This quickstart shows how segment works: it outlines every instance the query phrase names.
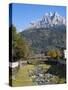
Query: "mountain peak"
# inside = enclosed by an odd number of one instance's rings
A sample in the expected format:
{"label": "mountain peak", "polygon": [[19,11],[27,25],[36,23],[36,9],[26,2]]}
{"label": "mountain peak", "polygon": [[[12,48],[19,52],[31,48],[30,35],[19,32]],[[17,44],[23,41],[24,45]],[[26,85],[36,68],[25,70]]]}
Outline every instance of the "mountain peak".
{"label": "mountain peak", "polygon": [[54,12],[54,15],[59,16],[58,12]]}
{"label": "mountain peak", "polygon": [[49,13],[45,13],[42,18],[38,21],[31,24],[31,27],[34,28],[34,27],[37,28],[42,28],[40,27],[45,28],[58,27],[59,26],[66,25],[66,23],[65,18],[61,16],[61,15],[56,12],[47,12]]}

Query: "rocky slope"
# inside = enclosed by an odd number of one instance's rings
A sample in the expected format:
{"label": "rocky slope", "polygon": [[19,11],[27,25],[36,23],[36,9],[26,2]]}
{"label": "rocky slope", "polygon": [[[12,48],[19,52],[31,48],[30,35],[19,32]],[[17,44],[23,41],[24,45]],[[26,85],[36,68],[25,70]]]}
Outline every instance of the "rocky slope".
{"label": "rocky slope", "polygon": [[57,13],[50,13],[52,12],[44,14],[44,16],[38,21],[30,24],[32,25],[26,29],[25,30],[21,32],[21,36],[22,34],[26,39],[30,45],[31,49],[38,53],[45,50],[53,48],[56,48],[56,46],[63,47],[65,48],[66,46],[66,22],[65,18],[61,16],[56,12]]}

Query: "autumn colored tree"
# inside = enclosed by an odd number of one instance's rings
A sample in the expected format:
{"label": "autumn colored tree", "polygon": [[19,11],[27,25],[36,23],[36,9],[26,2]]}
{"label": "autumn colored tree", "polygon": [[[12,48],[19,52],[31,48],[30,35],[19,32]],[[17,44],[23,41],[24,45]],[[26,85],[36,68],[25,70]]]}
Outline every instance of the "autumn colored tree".
{"label": "autumn colored tree", "polygon": [[59,59],[57,58],[59,58],[61,54],[60,55],[60,50],[56,49],[52,49],[54,50],[49,50],[47,53],[47,55],[52,57],[53,58]]}

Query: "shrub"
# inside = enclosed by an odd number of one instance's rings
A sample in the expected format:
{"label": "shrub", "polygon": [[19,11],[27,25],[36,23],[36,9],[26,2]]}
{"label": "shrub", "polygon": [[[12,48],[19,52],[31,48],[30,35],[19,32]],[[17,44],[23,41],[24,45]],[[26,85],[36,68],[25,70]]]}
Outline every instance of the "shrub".
{"label": "shrub", "polygon": [[51,58],[56,58],[56,59],[60,57],[60,50],[56,49],[52,49],[54,50],[49,50],[47,53],[48,56],[51,56]]}

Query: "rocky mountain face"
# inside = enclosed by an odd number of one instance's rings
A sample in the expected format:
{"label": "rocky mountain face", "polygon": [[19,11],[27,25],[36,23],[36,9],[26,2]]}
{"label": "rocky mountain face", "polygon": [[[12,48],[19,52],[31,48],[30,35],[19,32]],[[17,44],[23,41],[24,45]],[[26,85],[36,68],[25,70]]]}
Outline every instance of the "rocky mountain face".
{"label": "rocky mountain face", "polygon": [[65,18],[61,16],[56,12],[52,13],[51,12],[49,13],[45,13],[39,21],[33,22],[29,24],[31,24],[31,28],[50,28],[62,26],[65,26],[66,24]]}
{"label": "rocky mountain face", "polygon": [[66,45],[66,21],[64,17],[60,16],[57,12],[53,13],[49,12],[51,13],[47,13],[43,15],[42,19],[40,19],[40,20],[36,22],[32,22],[30,26],[31,27],[29,27],[23,31],[22,30],[21,35],[23,35],[26,39],[30,45],[30,47],[34,52],[39,53],[42,51],[49,49],[56,48],[57,46],[61,47],[59,48],[64,47],[65,49]]}

